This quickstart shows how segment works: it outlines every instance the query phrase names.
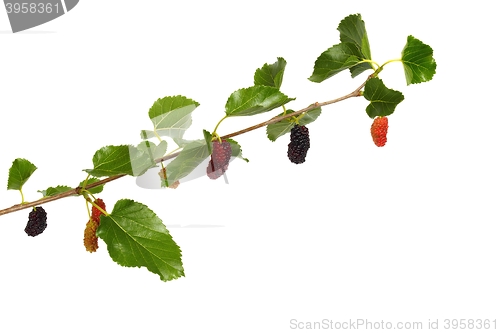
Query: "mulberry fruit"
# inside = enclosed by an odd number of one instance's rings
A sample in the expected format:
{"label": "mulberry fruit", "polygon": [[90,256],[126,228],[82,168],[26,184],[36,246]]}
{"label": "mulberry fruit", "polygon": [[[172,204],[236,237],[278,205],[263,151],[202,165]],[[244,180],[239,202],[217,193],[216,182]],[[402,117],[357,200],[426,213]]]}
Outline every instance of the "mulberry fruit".
{"label": "mulberry fruit", "polygon": [[87,251],[90,252],[95,252],[98,248],[98,239],[96,235],[96,231],[99,225],[99,222],[98,222],[92,218],[87,222],[84,232],[84,245]]}
{"label": "mulberry fruit", "polygon": [[[95,252],[98,248],[98,239],[96,235],[96,231],[100,224],[100,217],[103,213],[93,205],[92,208],[91,217],[89,221],[87,222],[86,227],[84,231],[84,246],[88,252]],[[97,199],[93,202],[95,204],[105,211],[105,204],[102,199]]]}
{"label": "mulberry fruit", "polygon": [[207,174],[210,179],[216,179],[223,175],[228,168],[228,166],[232,153],[232,151],[230,143],[224,140],[222,142],[214,141],[213,145],[211,158],[207,167]]}
{"label": "mulberry fruit", "polygon": [[175,189],[179,186],[180,182],[181,181],[177,180],[172,184],[168,184],[167,177],[167,171],[165,167],[163,167],[158,173],[160,177],[162,187],[166,187],[170,188]]}
{"label": "mulberry fruit", "polygon": [[28,236],[32,236],[33,237],[38,235],[42,233],[46,229],[47,225],[47,215],[44,209],[40,206],[34,208],[29,214],[29,219],[27,224],[25,228],[25,232],[26,232]]}
{"label": "mulberry fruit", "polygon": [[305,126],[296,125],[292,128],[290,138],[290,142],[288,146],[288,157],[292,163],[299,164],[305,162],[307,152],[310,147],[310,141],[308,128]]}
{"label": "mulberry fruit", "polygon": [[[99,223],[100,219],[100,215],[102,215],[102,212],[94,206],[92,206],[92,212],[91,217]],[[94,201],[94,205],[95,204],[105,211],[105,204],[102,199],[97,199]]]}
{"label": "mulberry fruit", "polygon": [[371,134],[373,141],[374,142],[376,146],[381,147],[385,145],[387,141],[388,123],[388,118],[384,116],[385,117],[379,117],[375,118],[371,127]]}
{"label": "mulberry fruit", "polygon": [[176,189],[179,185],[180,184],[179,180],[176,180],[173,184],[169,185],[169,188]]}

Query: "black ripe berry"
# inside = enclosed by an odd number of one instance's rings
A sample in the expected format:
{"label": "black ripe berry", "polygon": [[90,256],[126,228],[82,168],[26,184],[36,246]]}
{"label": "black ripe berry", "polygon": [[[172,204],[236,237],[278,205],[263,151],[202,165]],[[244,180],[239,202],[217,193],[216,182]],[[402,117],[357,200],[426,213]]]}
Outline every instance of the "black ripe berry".
{"label": "black ripe berry", "polygon": [[211,158],[207,167],[207,173],[208,177],[212,179],[216,179],[223,175],[228,168],[228,166],[232,153],[231,147],[229,142],[224,140],[221,142],[217,141],[213,142],[213,145]]}
{"label": "black ripe berry", "polygon": [[291,131],[290,142],[288,146],[288,157],[292,163],[299,164],[305,162],[307,152],[310,147],[310,141],[308,128],[305,126],[301,126],[296,124]]}
{"label": "black ripe berry", "polygon": [[28,235],[33,237],[38,235],[42,233],[46,229],[47,225],[46,220],[47,222],[47,215],[44,209],[40,206],[34,208],[29,214],[29,219],[25,229],[25,231]]}

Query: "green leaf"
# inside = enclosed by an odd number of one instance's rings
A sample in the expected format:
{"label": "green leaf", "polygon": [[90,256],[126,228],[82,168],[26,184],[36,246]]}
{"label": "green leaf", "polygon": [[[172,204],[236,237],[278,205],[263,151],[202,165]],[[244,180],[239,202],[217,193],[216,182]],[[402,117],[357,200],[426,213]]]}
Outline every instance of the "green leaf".
{"label": "green leaf", "polygon": [[361,18],[361,14],[354,14],[348,16],[341,21],[337,29],[340,33],[340,37],[341,43],[334,46],[322,53],[315,63],[313,74],[309,79],[314,82],[321,82],[333,76],[346,69],[350,69],[352,78],[367,70],[372,69],[372,65],[362,60],[371,60],[371,52],[364,21]]}
{"label": "green leaf", "polygon": [[435,73],[436,71],[436,63],[433,57],[433,52],[432,48],[412,36],[408,36],[406,44],[402,52],[402,59],[407,85],[430,81]]}
{"label": "green leaf", "polygon": [[157,145],[156,145],[152,142],[148,141],[144,141],[140,143],[137,147],[142,152],[146,153],[152,163],[156,163],[154,161],[164,156],[166,152],[167,148],[167,141],[163,140]]}
{"label": "green leaf", "polygon": [[310,81],[319,83],[343,71],[360,63],[359,51],[354,43],[341,43],[331,47],[320,55],[315,62],[313,73],[309,79]]}
{"label": "green leaf", "polygon": [[[285,119],[281,121],[273,124],[268,125],[266,129],[267,136],[270,140],[274,142],[277,138],[290,132],[293,127],[295,123],[290,121],[289,119]],[[299,120],[299,125],[306,125],[313,122],[318,118],[321,113],[321,107],[318,107],[311,110],[304,114]],[[295,112],[294,110],[287,110],[285,114],[289,114]],[[281,114],[277,116],[281,116]]]}
{"label": "green leaf", "polygon": [[243,157],[242,155],[242,151],[241,147],[238,142],[230,138],[225,139],[230,143],[231,148],[232,152],[231,156],[238,158],[240,158],[247,162],[249,162],[249,160],[248,159]]}
{"label": "green leaf", "polygon": [[191,140],[180,138],[174,138],[173,141],[177,144],[179,148],[183,148],[188,144],[196,140]]}
{"label": "green leaf", "polygon": [[[281,121],[267,126],[266,131],[268,139],[274,142],[277,138],[290,132],[294,125],[295,124],[288,119],[286,119]],[[293,112],[293,110],[287,110],[287,114]]]}
{"label": "green leaf", "polygon": [[340,23],[337,30],[340,32],[340,39],[342,43],[351,43],[355,44],[359,51],[363,59],[371,59],[371,54],[370,47],[366,30],[364,21],[362,19],[360,14],[353,14],[344,18]]}
{"label": "green leaf", "polygon": [[371,78],[366,84],[363,95],[371,103],[367,106],[366,111],[370,118],[374,118],[378,116],[385,116],[389,115],[393,113],[397,105],[404,100],[404,96],[401,92],[387,88],[383,83],[381,79],[377,78]]}
{"label": "green leaf", "polygon": [[191,114],[200,104],[191,99],[179,95],[177,96],[168,96],[157,100],[149,110],[149,117],[153,123],[154,127],[154,132],[146,131],[141,131],[141,138],[151,138],[151,133],[155,133],[159,136],[167,136],[173,138],[182,138],[185,132],[190,126],[192,123],[192,119]]}
{"label": "green leaf", "polygon": [[280,92],[278,88],[266,86],[259,85],[246,88],[240,89],[232,93],[227,102],[225,107],[227,116],[247,116],[254,115],[269,111],[273,109],[281,106],[295,99],[293,98],[288,98],[287,96]]}
{"label": "green leaf", "polygon": [[362,62],[364,63],[360,63],[354,66],[349,68],[349,69],[351,73],[351,77],[353,78],[367,70],[371,70],[373,69],[371,64],[370,63]]}
{"label": "green leaf", "polygon": [[167,149],[167,142],[163,140],[155,147],[153,154],[154,160],[156,160],[164,156],[165,156]]}
{"label": "green leaf", "polygon": [[94,169],[89,169],[83,170],[91,175],[97,177],[107,177],[122,174],[137,176],[144,173],[150,167],[154,166],[154,161],[152,162],[148,155],[144,152],[131,145],[121,145],[119,146],[106,146],[100,149],[94,154],[93,160]]}
{"label": "green leaf", "polygon": [[187,144],[176,158],[166,166],[167,171],[167,175],[168,183],[171,184],[175,183],[175,181],[180,180],[188,175],[200,164],[210,155],[205,138],[200,140],[195,140]]}
{"label": "green leaf", "polygon": [[254,85],[259,85],[275,87],[279,89],[281,86],[286,65],[287,64],[284,58],[278,56],[278,60],[274,64],[270,65],[266,63],[262,68],[256,70],[254,77]]}
{"label": "green leaf", "polygon": [[141,135],[141,139],[146,140],[151,138],[155,138],[156,136],[155,132],[154,131],[146,130],[141,130],[140,137]]}
{"label": "green leaf", "polygon": [[205,130],[203,130],[204,139],[205,139],[207,146],[207,147],[209,154],[212,154],[212,134],[209,132]]}
{"label": "green leaf", "polygon": [[18,158],[13,161],[11,168],[9,170],[7,189],[10,190],[21,190],[23,186],[37,168],[36,166],[26,159]]}
{"label": "green leaf", "polygon": [[180,249],[173,239],[160,218],[150,209],[145,205],[129,199],[122,199],[117,201],[111,213],[107,216],[101,214],[100,225],[97,230],[96,235],[106,243],[110,257],[120,265],[128,267],[145,267],[154,274],[158,274],[163,281],[168,281],[176,279],[184,275]]}
{"label": "green leaf", "polygon": [[[360,14],[354,14],[348,16],[341,21],[337,29],[340,33],[340,39],[342,43],[351,43],[355,44],[359,52],[357,56],[361,59],[366,59],[371,60],[371,52],[367,34],[364,21],[362,19]],[[373,69],[371,63],[361,63],[349,68],[349,69],[353,78],[367,70]]]}
{"label": "green leaf", "polygon": [[[102,192],[104,187],[104,184],[92,188],[87,190],[91,193],[94,194],[96,194]],[[90,177],[87,181],[87,185],[89,185],[99,181],[99,179],[94,177]],[[79,187],[83,187],[85,181],[81,181],[83,182],[80,182]]]}
{"label": "green leaf", "polygon": [[68,191],[73,189],[72,187],[59,185],[59,186],[54,187],[50,187],[45,190],[38,190],[37,192],[41,193],[43,196],[44,197],[48,197],[60,194]]}

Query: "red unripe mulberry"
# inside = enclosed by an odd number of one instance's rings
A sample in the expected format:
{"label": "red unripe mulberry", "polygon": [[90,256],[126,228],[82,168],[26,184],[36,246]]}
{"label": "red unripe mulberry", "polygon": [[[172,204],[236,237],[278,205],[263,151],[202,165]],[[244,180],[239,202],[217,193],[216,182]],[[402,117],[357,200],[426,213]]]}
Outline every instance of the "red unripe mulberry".
{"label": "red unripe mulberry", "polygon": [[385,145],[387,141],[388,123],[388,118],[384,116],[385,117],[379,117],[375,118],[371,127],[371,134],[373,141],[374,142],[376,146],[381,147]]}
{"label": "red unripe mulberry", "polygon": [[211,158],[207,167],[207,173],[208,177],[212,179],[216,179],[223,175],[228,168],[228,165],[231,158],[232,152],[231,146],[229,142],[222,140],[222,142],[216,141],[213,142],[213,145]]}
{"label": "red unripe mulberry", "polygon": [[[88,252],[95,252],[98,248],[98,239],[96,235],[96,231],[100,224],[100,217],[103,213],[97,208],[93,205],[90,219],[87,223],[84,232],[84,246]],[[102,199],[97,199],[93,202],[105,212],[105,204]]]}
{"label": "red unripe mulberry", "polygon": [[[102,213],[99,209],[94,206],[92,206],[92,213],[91,217],[98,222],[100,221],[100,216]],[[94,205],[95,204],[105,211],[105,204],[102,199],[99,198],[94,201]]]}

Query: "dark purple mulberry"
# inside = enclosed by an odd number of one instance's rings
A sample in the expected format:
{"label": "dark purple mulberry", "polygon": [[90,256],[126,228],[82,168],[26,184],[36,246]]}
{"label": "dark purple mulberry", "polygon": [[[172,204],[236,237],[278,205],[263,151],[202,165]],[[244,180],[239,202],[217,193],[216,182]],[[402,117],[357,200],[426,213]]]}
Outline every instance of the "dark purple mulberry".
{"label": "dark purple mulberry", "polygon": [[292,163],[299,164],[305,162],[307,152],[310,147],[310,141],[308,128],[305,126],[296,125],[292,128],[290,138],[290,142],[288,146],[288,157]]}
{"label": "dark purple mulberry", "polygon": [[213,145],[211,158],[207,167],[207,173],[208,177],[212,179],[216,179],[223,175],[228,168],[228,166],[232,153],[232,151],[230,143],[224,140],[221,142],[217,141],[213,142]]}
{"label": "dark purple mulberry", "polygon": [[40,206],[34,208],[29,214],[29,219],[25,229],[25,231],[28,235],[33,237],[38,235],[42,233],[46,229],[47,225],[46,220],[47,222],[47,215],[44,209]]}

